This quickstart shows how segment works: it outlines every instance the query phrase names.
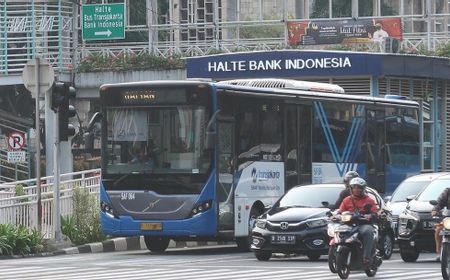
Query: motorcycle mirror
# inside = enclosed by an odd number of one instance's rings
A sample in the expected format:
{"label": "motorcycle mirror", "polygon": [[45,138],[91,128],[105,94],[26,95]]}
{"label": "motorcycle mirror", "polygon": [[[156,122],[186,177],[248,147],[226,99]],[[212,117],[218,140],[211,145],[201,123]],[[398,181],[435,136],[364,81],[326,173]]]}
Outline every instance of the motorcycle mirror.
{"label": "motorcycle mirror", "polygon": [[406,197],[406,201],[408,202],[414,199],[415,197],[415,195],[411,195]]}
{"label": "motorcycle mirror", "polygon": [[329,207],[329,205],[330,205],[328,201],[322,201],[321,204],[325,207]]}
{"label": "motorcycle mirror", "polygon": [[435,200],[430,200],[429,203],[434,206],[435,206],[439,203]]}

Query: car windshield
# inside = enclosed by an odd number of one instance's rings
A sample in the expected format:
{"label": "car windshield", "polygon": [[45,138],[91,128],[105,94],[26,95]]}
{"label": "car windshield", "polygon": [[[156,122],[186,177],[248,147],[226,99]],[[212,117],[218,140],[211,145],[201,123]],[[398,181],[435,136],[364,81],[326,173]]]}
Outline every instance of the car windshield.
{"label": "car windshield", "polygon": [[407,197],[412,195],[416,195],[421,191],[429,184],[430,184],[430,181],[416,181],[412,182],[404,182],[399,185],[393,195],[390,201],[393,202],[405,202]]}
{"label": "car windshield", "polygon": [[292,189],[281,198],[277,206],[282,208],[293,207],[324,207],[321,203],[325,201],[330,204],[334,204],[337,200],[340,193],[343,189],[342,187],[330,187],[308,186],[305,186]]}
{"label": "car windshield", "polygon": [[450,180],[436,180],[432,182],[419,194],[417,200],[421,201],[425,201],[436,200],[439,196],[446,188],[450,187]]}

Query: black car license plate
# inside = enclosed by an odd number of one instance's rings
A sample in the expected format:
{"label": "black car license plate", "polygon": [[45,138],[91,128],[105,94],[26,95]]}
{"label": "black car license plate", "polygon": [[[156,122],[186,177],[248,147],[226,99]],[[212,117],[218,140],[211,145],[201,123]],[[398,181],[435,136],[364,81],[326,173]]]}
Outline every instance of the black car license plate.
{"label": "black car license plate", "polygon": [[272,235],[271,238],[271,243],[278,244],[295,244],[296,238],[295,240],[295,235]]}

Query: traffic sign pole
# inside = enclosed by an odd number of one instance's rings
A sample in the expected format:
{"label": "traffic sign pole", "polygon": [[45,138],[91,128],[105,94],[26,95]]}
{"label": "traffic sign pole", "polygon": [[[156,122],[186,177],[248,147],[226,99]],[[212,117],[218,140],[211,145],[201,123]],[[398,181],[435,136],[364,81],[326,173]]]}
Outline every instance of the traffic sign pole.
{"label": "traffic sign pole", "polygon": [[40,141],[40,113],[39,109],[40,87],[40,66],[40,58],[36,56],[35,61],[35,66],[34,77],[36,98],[35,96],[35,118],[36,122],[35,127],[35,134],[36,144],[35,142],[36,150],[36,183],[37,205],[37,211],[38,221],[37,228],[39,232],[41,232],[42,220],[42,214],[41,191],[41,170],[40,166],[41,164]]}
{"label": "traffic sign pole", "polygon": [[53,155],[54,155],[53,159],[54,163],[54,174],[53,191],[54,201],[53,208],[54,206],[53,217],[53,224],[55,236],[54,237],[56,241],[61,241],[61,232],[60,209],[60,166],[59,161],[60,153],[59,130],[59,114],[56,113],[54,119],[54,151]]}
{"label": "traffic sign pole", "polygon": [[28,61],[23,70],[22,77],[24,85],[32,94],[35,99],[35,115],[36,124],[35,122],[36,162],[36,175],[37,211],[38,225],[37,225],[39,232],[41,229],[42,216],[41,197],[41,170],[40,165],[41,161],[40,144],[40,116],[39,103],[41,92],[45,92],[51,88],[54,80],[54,72],[52,66],[47,61],[36,56],[35,58]]}

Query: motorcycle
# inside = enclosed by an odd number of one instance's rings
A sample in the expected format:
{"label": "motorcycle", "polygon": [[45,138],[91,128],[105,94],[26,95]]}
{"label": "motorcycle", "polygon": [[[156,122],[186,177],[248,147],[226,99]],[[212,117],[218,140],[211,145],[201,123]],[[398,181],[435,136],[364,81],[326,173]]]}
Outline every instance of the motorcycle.
{"label": "motorcycle", "polygon": [[[330,271],[334,273],[337,272],[341,279],[347,279],[351,270],[364,270],[367,276],[371,277],[375,276],[378,268],[382,262],[382,258],[376,245],[374,247],[372,257],[372,261],[366,265],[363,264],[363,249],[362,242],[359,237],[358,226],[363,223],[368,223],[368,220],[358,213],[344,212],[340,216],[332,218],[333,223],[328,227],[328,234],[332,236],[330,243],[330,250],[333,252],[329,256],[329,265]],[[377,244],[378,234],[378,227],[374,225],[375,229],[374,234],[374,244]]]}
{"label": "motorcycle", "polygon": [[[440,231],[440,235],[442,238],[442,244],[440,256],[441,264],[441,271],[443,279],[450,280],[450,209],[444,208],[439,212],[439,216],[433,216],[433,220],[441,220],[440,223],[443,229]],[[436,206],[438,201],[433,200],[429,203]]]}

